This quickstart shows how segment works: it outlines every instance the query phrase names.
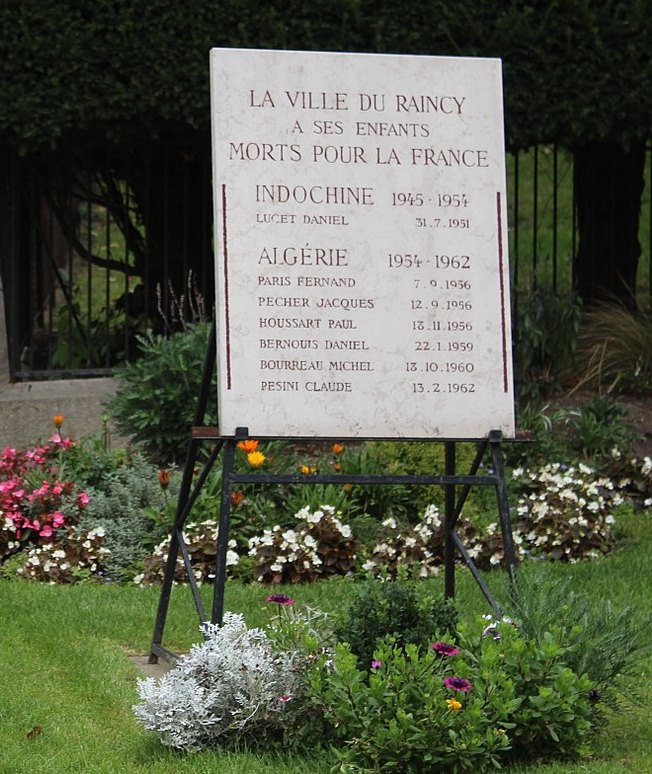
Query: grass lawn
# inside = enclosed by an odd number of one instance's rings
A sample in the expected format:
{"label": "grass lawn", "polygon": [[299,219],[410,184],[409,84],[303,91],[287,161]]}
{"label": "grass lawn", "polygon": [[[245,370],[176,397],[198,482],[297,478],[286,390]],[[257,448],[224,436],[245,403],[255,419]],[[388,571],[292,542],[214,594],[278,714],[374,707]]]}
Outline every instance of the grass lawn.
{"label": "grass lawn", "polygon": [[[140,675],[128,654],[147,654],[158,600],[158,589],[100,585],[48,586],[35,583],[0,581],[0,730],[0,773],[13,774],[32,772],[199,772],[292,774],[328,772],[334,760],[325,752],[305,757],[279,753],[240,752],[236,753],[204,752],[188,756],[176,754],[160,746],[154,734],[144,731],[132,714],[131,705],[137,701],[136,678]],[[572,576],[575,587],[597,598],[609,598],[616,604],[652,612],[652,513],[620,517],[625,536],[621,548],[609,558],[568,566],[540,563],[523,571]],[[516,771],[556,773],[652,771],[652,688],[649,681],[652,656],[640,664],[640,696],[628,710],[613,708],[608,725],[594,742],[594,757],[587,761],[544,766],[534,764]],[[163,644],[180,652],[199,639],[196,614],[188,590],[177,586],[174,590]],[[340,609],[350,591],[352,581],[343,580],[286,589],[298,601],[330,610]],[[265,621],[264,587],[228,583],[226,609],[244,613],[251,625]],[[486,604],[466,570],[458,570],[458,600],[462,618],[486,612]],[[488,580],[499,599],[506,589],[505,575],[495,571]],[[210,606],[210,588],[205,588],[206,602]],[[441,587],[443,580],[427,581]]]}

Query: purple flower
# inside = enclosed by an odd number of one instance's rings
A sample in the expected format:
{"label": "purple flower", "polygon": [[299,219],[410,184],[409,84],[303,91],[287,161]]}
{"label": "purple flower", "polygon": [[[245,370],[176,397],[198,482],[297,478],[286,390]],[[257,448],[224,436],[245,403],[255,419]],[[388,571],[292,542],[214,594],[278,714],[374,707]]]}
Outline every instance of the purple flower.
{"label": "purple flower", "polygon": [[453,645],[445,642],[437,641],[430,646],[438,655],[444,656],[451,657],[460,653],[460,649]]}
{"label": "purple flower", "polygon": [[493,623],[484,628],[482,634],[483,637],[491,637],[495,640],[500,640],[501,636],[498,630],[495,621]]}
{"label": "purple flower", "polygon": [[457,691],[461,692],[466,693],[472,689],[472,683],[468,679],[460,677],[455,676],[451,677],[447,677],[443,679],[443,684],[448,688]]}
{"label": "purple flower", "polygon": [[269,602],[276,603],[280,605],[294,605],[294,600],[290,597],[284,594],[272,594],[266,597],[266,601]]}
{"label": "purple flower", "polygon": [[370,664],[371,669],[378,669],[382,666],[382,662],[376,659],[373,659]]}

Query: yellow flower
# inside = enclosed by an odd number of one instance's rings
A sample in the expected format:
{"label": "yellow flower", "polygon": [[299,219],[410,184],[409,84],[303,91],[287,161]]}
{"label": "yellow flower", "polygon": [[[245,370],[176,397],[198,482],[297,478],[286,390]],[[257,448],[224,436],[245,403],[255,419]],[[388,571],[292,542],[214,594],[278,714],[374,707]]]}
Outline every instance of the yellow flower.
{"label": "yellow flower", "polygon": [[62,425],[64,423],[65,417],[63,414],[57,414],[52,417],[53,425],[54,423],[55,428],[59,429]]}
{"label": "yellow flower", "polygon": [[504,735],[506,734],[506,730],[502,728],[499,728],[495,730],[498,735]]}
{"label": "yellow flower", "polygon": [[252,467],[260,467],[264,462],[266,458],[264,454],[260,452],[256,451],[252,451],[247,454],[247,459],[249,463]]}
{"label": "yellow flower", "polygon": [[259,440],[249,439],[248,440],[242,441],[237,444],[237,448],[238,448],[249,454],[256,451],[259,443]]}
{"label": "yellow flower", "polygon": [[302,465],[300,468],[300,472],[305,475],[308,475],[315,474],[317,471],[316,467],[311,467],[307,465]]}
{"label": "yellow flower", "polygon": [[446,700],[449,709],[453,711],[457,711],[461,710],[463,705],[457,700],[452,698]]}

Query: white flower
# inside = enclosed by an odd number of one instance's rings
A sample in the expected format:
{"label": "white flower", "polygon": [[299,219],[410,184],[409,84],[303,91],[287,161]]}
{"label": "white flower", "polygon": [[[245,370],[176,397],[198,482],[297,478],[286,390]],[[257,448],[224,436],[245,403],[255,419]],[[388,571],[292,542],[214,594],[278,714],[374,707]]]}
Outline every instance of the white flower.
{"label": "white flower", "polygon": [[239,555],[233,550],[227,550],[226,559],[226,566],[232,566],[237,565],[239,561]]}

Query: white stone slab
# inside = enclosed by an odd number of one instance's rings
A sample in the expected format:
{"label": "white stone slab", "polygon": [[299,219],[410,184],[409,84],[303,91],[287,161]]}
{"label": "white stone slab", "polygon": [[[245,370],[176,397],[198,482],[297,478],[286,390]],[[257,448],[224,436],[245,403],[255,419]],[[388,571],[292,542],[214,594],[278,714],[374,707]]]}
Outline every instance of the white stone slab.
{"label": "white stone slab", "polygon": [[214,168],[219,401],[219,430],[226,436],[245,426],[254,437],[480,438],[497,429],[509,438],[514,432],[501,70],[500,60],[484,59],[214,49],[211,53],[212,133]]}

